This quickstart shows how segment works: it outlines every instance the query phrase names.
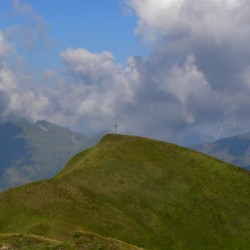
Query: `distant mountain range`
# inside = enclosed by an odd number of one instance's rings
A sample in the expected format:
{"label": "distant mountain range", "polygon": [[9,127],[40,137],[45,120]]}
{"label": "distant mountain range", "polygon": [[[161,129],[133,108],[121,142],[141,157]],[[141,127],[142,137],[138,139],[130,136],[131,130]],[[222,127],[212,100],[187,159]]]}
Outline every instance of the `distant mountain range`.
{"label": "distant mountain range", "polygon": [[105,132],[98,134],[93,137],[89,137],[81,133],[73,132],[66,128],[41,120],[33,124],[22,118],[16,118],[11,121],[0,124],[0,191],[1,191],[20,185],[28,183],[32,181],[49,178],[56,174],[74,154],[92,146],[98,142],[103,136]]}
{"label": "distant mountain range", "polygon": [[204,144],[197,145],[192,147],[194,149],[204,153],[215,157],[222,160],[247,169],[250,170],[250,133],[246,133],[248,134],[244,134],[231,137]]}
{"label": "distant mountain range", "polygon": [[[249,174],[246,170],[238,168],[206,155],[173,144],[137,137],[117,135],[106,135],[97,145],[74,156],[60,172],[53,179],[37,182],[9,190],[0,194],[0,249],[52,249],[78,250],[83,249],[93,250],[98,249],[135,250],[150,249],[161,250],[174,249],[193,250],[250,249],[250,195]],[[48,127],[42,123],[43,133],[47,132]],[[36,126],[41,125],[40,121]]]}

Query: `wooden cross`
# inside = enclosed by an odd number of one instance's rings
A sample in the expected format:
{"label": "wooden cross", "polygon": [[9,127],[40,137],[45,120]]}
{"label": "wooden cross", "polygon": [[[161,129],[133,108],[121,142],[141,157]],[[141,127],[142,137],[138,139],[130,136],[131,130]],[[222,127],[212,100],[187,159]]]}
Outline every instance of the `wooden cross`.
{"label": "wooden cross", "polygon": [[115,131],[113,132],[116,134],[117,134],[117,130],[118,126],[116,123],[114,126]]}

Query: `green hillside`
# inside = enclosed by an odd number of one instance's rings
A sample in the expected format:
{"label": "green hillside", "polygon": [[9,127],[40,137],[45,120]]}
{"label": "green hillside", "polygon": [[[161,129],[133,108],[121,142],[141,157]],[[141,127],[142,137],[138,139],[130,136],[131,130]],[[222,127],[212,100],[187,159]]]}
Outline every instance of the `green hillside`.
{"label": "green hillside", "polygon": [[[30,235],[36,235],[63,242],[66,246],[75,249],[135,249],[139,247],[145,249],[250,249],[250,177],[247,171],[230,165],[191,150],[175,145],[143,138],[117,135],[107,135],[94,147],[76,155],[57,176],[50,180],[38,182],[10,190],[0,194],[0,234],[22,234],[24,238]],[[14,239],[11,236],[6,244],[13,244]],[[74,243],[77,239],[82,243],[82,248]]]}
{"label": "green hillside", "polygon": [[18,118],[0,125],[0,191],[1,191],[20,185],[43,179],[50,178],[60,171],[69,159],[75,154],[96,144],[100,140],[104,133],[97,134],[93,137],[88,137],[83,134],[71,131],[55,124],[50,123],[46,121],[38,121],[33,124],[22,118]]}

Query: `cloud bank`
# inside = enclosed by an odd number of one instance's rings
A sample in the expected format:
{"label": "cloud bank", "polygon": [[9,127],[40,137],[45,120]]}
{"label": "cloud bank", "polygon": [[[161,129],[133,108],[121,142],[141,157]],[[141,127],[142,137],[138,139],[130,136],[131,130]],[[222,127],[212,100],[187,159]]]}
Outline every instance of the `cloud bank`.
{"label": "cloud bank", "polygon": [[[44,109],[44,105],[48,104],[48,100],[44,93],[40,90],[38,86],[34,86],[33,81],[29,75],[23,73],[23,69],[19,67],[20,57],[17,55],[13,45],[7,42],[3,34],[0,31],[0,108],[0,121],[8,119],[9,116],[13,115],[18,115],[27,117],[35,119],[41,115]],[[16,65],[12,65],[14,60]]]}
{"label": "cloud bank", "polygon": [[[149,69],[153,69],[150,73],[151,78],[157,79],[154,86],[160,85],[163,91],[174,96],[183,109],[183,123],[182,131],[194,131],[198,134],[206,135],[206,131],[217,137],[243,130],[249,126],[249,113],[246,108],[249,104],[249,74],[250,50],[248,43],[250,36],[250,2],[243,0],[206,0],[202,1],[194,0],[162,0],[157,4],[149,0],[132,0],[127,3],[133,8],[138,18],[138,23],[135,33],[153,43],[154,47],[152,54],[145,59]],[[146,74],[151,70],[146,70]]]}
{"label": "cloud bank", "polygon": [[[19,71],[15,71],[7,64],[10,53],[14,53],[13,45],[7,42],[4,32],[0,34],[0,113],[2,117],[11,113],[22,114],[32,119],[46,119],[74,129],[92,132],[112,128],[113,123],[118,123],[120,127],[120,132],[129,133],[173,141],[184,144],[189,144],[205,140],[217,138],[248,130],[250,123],[249,99],[250,91],[250,48],[248,44],[250,37],[250,2],[245,0],[159,0],[156,5],[154,0],[127,0],[126,3],[138,17],[138,23],[135,32],[138,37],[147,41],[152,49],[151,53],[145,57],[132,56],[128,60],[127,65],[119,65],[115,63],[115,56],[107,51],[98,54],[90,52],[83,48],[67,49],[61,52],[60,56],[64,64],[63,72],[55,72],[51,70],[44,72],[45,87],[36,85],[33,79]],[[15,1],[20,11],[30,14],[30,8],[21,8],[19,1]]]}

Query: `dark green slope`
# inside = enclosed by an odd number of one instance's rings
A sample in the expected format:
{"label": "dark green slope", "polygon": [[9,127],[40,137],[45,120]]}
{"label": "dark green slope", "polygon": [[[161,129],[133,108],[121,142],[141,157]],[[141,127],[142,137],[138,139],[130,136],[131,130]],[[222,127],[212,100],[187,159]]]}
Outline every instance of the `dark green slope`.
{"label": "dark green slope", "polygon": [[100,134],[92,138],[90,138],[80,133],[74,132],[60,126],[44,121],[37,121],[36,123],[32,124],[22,118],[17,118],[12,121],[0,125],[0,191],[37,180],[49,178],[55,175],[66,163],[74,154],[83,150],[96,144],[98,140],[102,137]]}
{"label": "dark green slope", "polygon": [[50,180],[31,184],[5,192],[0,195],[0,233],[18,233],[44,236],[54,239],[72,242],[76,235],[94,235],[108,239],[114,239],[147,249],[250,249],[250,178],[248,172],[191,150],[167,143],[142,138],[116,135],[107,135],[96,146],[75,156],[57,176]]}
{"label": "dark green slope", "polygon": [[197,150],[204,153],[215,157],[222,160],[247,169],[250,170],[250,133],[246,133],[248,134],[244,134],[231,137],[218,140],[214,142],[193,146],[193,149]]}

